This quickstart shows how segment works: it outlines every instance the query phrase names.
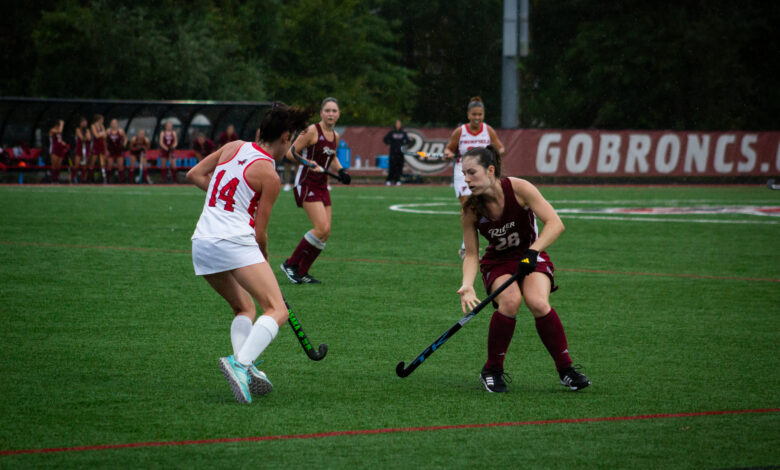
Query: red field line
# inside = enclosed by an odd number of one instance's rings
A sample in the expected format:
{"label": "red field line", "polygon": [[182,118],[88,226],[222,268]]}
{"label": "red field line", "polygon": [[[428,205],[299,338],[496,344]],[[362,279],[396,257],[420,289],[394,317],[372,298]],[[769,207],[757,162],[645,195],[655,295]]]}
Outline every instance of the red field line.
{"label": "red field line", "polygon": [[[773,282],[780,282],[780,279],[772,278],[756,278],[732,276],[720,276],[674,273],[658,273],[627,271],[602,270],[567,268],[556,268],[557,271],[617,275],[665,277],[672,277],[698,279]],[[119,246],[111,246],[26,242],[0,240],[0,245],[19,246],[31,246],[57,248],[68,248],[110,250],[161,253],[191,253],[191,250]],[[422,265],[429,266],[461,266],[457,263],[447,262],[437,262],[393,259],[392,260],[354,258],[344,258],[322,257],[320,259],[328,261],[388,264]],[[281,259],[283,256],[272,255],[271,258]]]}
{"label": "red field line", "polygon": [[780,412],[780,408],[710,411],[699,412],[654,414],[611,417],[581,418],[510,422],[411,427],[401,428],[389,428],[323,432],[319,433],[223,438],[198,440],[146,442],[84,446],[31,449],[6,450],[0,451],[0,456],[28,454],[92,451],[133,448],[196,445],[245,442],[323,438],[347,436],[385,434],[485,428],[531,426],[622,421],[629,421],[726,415],[754,413],[767,413]]}

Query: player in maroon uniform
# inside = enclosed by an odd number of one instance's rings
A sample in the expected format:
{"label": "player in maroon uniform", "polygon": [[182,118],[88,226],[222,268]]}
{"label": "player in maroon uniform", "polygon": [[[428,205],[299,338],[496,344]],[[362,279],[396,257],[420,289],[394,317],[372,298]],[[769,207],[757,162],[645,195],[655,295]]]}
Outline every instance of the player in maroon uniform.
{"label": "player in maroon uniform", "polygon": [[159,135],[159,143],[161,151],[160,164],[161,179],[163,183],[167,182],[167,172],[164,166],[167,160],[167,169],[170,170],[172,180],[175,184],[177,181],[177,171],[174,154],[174,151],[178,145],[178,139],[177,134],[174,130],[172,121],[168,121],[165,125],[165,130]]}
{"label": "player in maroon uniform", "polygon": [[77,180],[81,182],[86,181],[87,170],[86,169],[87,161],[91,153],[91,134],[86,116],[79,119],[79,126],[75,132],[75,149],[70,178],[71,182],[76,182],[79,171],[81,168],[81,177]]}
{"label": "player in maroon uniform", "polygon": [[[549,295],[554,289],[554,267],[545,249],[554,242],[563,231],[564,226],[556,212],[534,185],[523,179],[508,177],[500,178],[500,161],[497,149],[489,147],[470,149],[464,155],[462,161],[465,180],[472,194],[466,201],[462,210],[462,225],[466,251],[462,269],[463,273],[462,284],[459,290],[463,312],[468,312],[479,303],[473,285],[477,272],[481,270],[483,282],[488,293],[505,282],[519,269],[525,276],[496,296],[497,308],[490,322],[488,338],[488,359],[480,375],[483,384],[489,392],[508,392],[504,379],[504,358],[514,332],[518,311],[523,299],[535,319],[537,332],[554,361],[562,385],[577,391],[591,384],[585,376],[573,368],[563,327],[556,312],[549,304]],[[481,260],[478,259],[478,233],[486,238],[489,244]],[[543,230],[538,234],[536,216],[544,223]]]}
{"label": "player in maroon uniform", "polygon": [[220,148],[226,144],[235,140],[239,140],[239,136],[236,134],[234,125],[230,123],[227,127],[225,131],[221,133],[218,142]]}
{"label": "player in maroon uniform", "polygon": [[59,175],[63,159],[66,157],[70,147],[62,138],[62,134],[64,127],[64,120],[55,120],[50,127],[49,132],[50,147],[49,148],[51,164],[50,167],[50,183],[59,183]]}
{"label": "player in maroon uniform", "polygon": [[105,166],[106,158],[106,130],[104,126],[104,119],[102,115],[95,114],[91,125],[92,141],[92,153],[89,160],[89,169],[90,180],[96,168],[96,162],[100,165],[103,181],[105,183],[107,183]]}
{"label": "player in maroon uniform", "polygon": [[204,158],[210,154],[215,150],[215,146],[213,141],[205,137],[204,133],[200,132],[193,143],[193,150],[199,163]]}
{"label": "player in maroon uniform", "polygon": [[[314,162],[316,167],[310,168],[305,164],[299,165],[294,191],[295,199],[298,206],[303,208],[313,225],[313,229],[306,233],[293,253],[281,266],[282,270],[292,283],[321,283],[308,273],[311,266],[324,248],[330,234],[332,210],[328,186],[328,175],[322,170],[330,168],[338,172],[343,183],[349,185],[350,177],[342,167],[336,156],[339,140],[339,136],[334,127],[340,115],[338,103],[335,98],[329,97],[323,100],[320,111],[321,121],[310,126],[298,136],[293,145],[297,152],[305,149],[305,162]],[[287,159],[294,160],[292,153],[288,153]]]}
{"label": "player in maroon uniform", "polygon": [[118,179],[120,183],[124,183],[127,177],[124,159],[124,149],[127,143],[127,138],[123,129],[119,128],[117,119],[112,119],[107,133],[107,142],[108,152],[107,167],[108,177],[111,178],[115,164],[119,172]]}
{"label": "player in maroon uniform", "polygon": [[144,129],[140,129],[134,137],[130,141],[129,147],[130,165],[130,171],[131,175],[134,174],[137,164],[140,164],[140,173],[137,179],[137,182],[142,183],[144,182],[151,183],[146,166],[146,154],[149,150],[151,146],[151,141],[146,137]]}

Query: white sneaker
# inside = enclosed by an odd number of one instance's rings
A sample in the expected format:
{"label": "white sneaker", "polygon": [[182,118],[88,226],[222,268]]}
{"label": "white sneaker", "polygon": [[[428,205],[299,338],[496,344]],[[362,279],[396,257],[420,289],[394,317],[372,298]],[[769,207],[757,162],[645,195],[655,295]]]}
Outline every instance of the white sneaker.
{"label": "white sneaker", "polygon": [[400,186],[402,185],[401,181],[397,181],[395,184],[396,186]]}
{"label": "white sneaker", "polygon": [[252,395],[264,395],[271,392],[273,389],[273,385],[264,372],[257,369],[255,365],[253,365],[248,368],[251,379],[249,385],[249,389]]}
{"label": "white sneaker", "polygon": [[283,188],[284,191],[289,191],[293,188],[292,187],[289,183],[287,184],[285,184]]}
{"label": "white sneaker", "polygon": [[391,186],[392,183],[390,181],[386,181],[386,186]]}

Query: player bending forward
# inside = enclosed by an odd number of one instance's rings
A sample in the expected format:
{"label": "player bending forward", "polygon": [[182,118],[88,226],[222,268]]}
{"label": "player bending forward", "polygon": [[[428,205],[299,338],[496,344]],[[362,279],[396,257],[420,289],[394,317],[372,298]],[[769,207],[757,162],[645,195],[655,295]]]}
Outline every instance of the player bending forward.
{"label": "player bending forward", "polygon": [[[206,200],[192,239],[192,256],[196,275],[202,276],[230,305],[235,315],[230,330],[233,354],[219,359],[220,368],[239,404],[252,402],[251,394],[262,395],[271,391],[273,386],[264,373],[254,366],[254,362],[275,337],[281,325],[287,321],[288,313],[279,287],[268,263],[267,230],[272,207],[280,191],[280,181],[274,165],[289,151],[293,134],[305,128],[310,116],[310,112],[278,103],[263,118],[260,125],[260,139],[258,143],[238,141],[230,142],[205,158],[187,173],[187,179],[206,192]],[[254,300],[259,304],[264,314],[255,321],[256,314]]]}
{"label": "player bending forward", "polygon": [[[481,382],[489,392],[508,392],[504,377],[504,359],[515,329],[517,314],[523,299],[534,317],[538,334],[555,362],[561,384],[575,391],[587,387],[590,383],[586,377],[573,368],[563,327],[555,310],[549,305],[549,294],[554,288],[554,267],[545,250],[565,229],[554,208],[548,203],[535,186],[525,180],[510,177],[500,178],[499,154],[493,146],[468,150],[462,158],[462,167],[466,183],[471,192],[462,209],[462,226],[466,252],[462,268],[462,285],[459,290],[463,312],[468,312],[479,304],[473,285],[477,273],[480,269],[486,292],[491,292],[506,281],[519,269],[525,276],[496,296],[497,308],[490,322],[488,337],[488,358],[480,375]],[[489,243],[481,262],[478,258],[478,231]],[[537,234],[536,215],[544,224],[542,232]],[[527,258],[531,261],[520,263]]]}

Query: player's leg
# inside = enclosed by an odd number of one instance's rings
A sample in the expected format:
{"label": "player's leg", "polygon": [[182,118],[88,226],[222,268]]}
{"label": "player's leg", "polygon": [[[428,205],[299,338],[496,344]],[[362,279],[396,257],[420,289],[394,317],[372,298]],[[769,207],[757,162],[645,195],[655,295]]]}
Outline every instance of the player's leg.
{"label": "player's leg", "polygon": [[[468,191],[468,195],[464,195],[462,190],[461,193],[458,197],[461,207],[463,206],[468,199],[468,198],[471,193],[467,186],[464,190]],[[462,239],[462,243],[461,247],[458,251],[459,257],[460,257],[462,261],[465,257],[465,243]]]}
{"label": "player's leg", "polygon": [[172,150],[169,155],[168,161],[168,165],[171,177],[171,181],[174,183],[177,183],[177,169],[175,156],[174,155]]}
{"label": "player's leg", "polygon": [[54,184],[59,182],[59,173],[62,160],[62,157],[52,153],[50,158],[51,164],[49,172],[50,176],[50,183]]}
{"label": "player's leg", "polygon": [[[515,330],[517,313],[522,301],[522,295],[517,283],[513,283],[497,296],[495,301],[498,305],[491,318],[488,335],[488,357],[480,376],[482,383],[488,391],[500,393],[508,391],[504,378],[504,360]],[[491,282],[491,291],[506,282],[512,275],[503,273]]]}
{"label": "player's leg", "polygon": [[314,227],[304,235],[293,253],[283,265],[283,270],[287,267],[293,267],[298,277],[298,281],[302,283],[318,283],[320,282],[308,275],[308,270],[325,247],[327,238],[329,237],[331,224],[331,205],[325,205],[322,201],[303,202],[302,206]]}
{"label": "player's leg", "polygon": [[528,307],[535,319],[537,333],[554,361],[556,369],[563,385],[568,386],[573,390],[577,390],[587,387],[590,383],[586,377],[572,368],[572,361],[569,354],[567,340],[563,326],[557,313],[551,306],[549,302],[549,297],[551,290],[552,282],[549,276],[540,272],[534,272],[524,278],[522,286],[523,296]]}
{"label": "player's leg", "polygon": [[273,390],[273,385],[264,373],[255,367],[254,362],[275,337],[279,328],[288,320],[288,312],[283,297],[269,264],[265,262],[233,270],[233,275],[247,292],[257,301],[264,314],[255,322],[246,341],[236,356],[240,363],[248,365],[251,377],[250,388],[251,393],[258,395],[266,394]]}

